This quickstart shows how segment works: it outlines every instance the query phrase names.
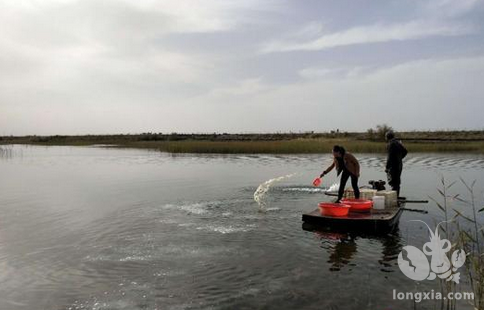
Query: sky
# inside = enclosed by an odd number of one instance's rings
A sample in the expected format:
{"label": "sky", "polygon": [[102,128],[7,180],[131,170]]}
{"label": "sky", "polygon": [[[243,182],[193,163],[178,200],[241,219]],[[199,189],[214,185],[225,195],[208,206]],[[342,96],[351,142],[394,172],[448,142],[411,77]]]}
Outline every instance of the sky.
{"label": "sky", "polygon": [[361,131],[385,123],[398,130],[469,129],[484,130],[484,0],[303,0],[159,0],[0,0],[0,135],[60,135],[159,132],[207,133],[218,132],[237,133],[323,131]]}

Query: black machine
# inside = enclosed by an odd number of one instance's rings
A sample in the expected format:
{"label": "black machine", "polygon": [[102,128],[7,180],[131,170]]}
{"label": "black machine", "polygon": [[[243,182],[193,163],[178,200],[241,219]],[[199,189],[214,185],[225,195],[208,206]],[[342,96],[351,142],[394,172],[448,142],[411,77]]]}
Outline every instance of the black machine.
{"label": "black machine", "polygon": [[382,180],[374,181],[376,180],[370,180],[369,183],[372,187],[372,189],[374,189],[378,191],[385,190],[386,190],[385,186],[386,182]]}

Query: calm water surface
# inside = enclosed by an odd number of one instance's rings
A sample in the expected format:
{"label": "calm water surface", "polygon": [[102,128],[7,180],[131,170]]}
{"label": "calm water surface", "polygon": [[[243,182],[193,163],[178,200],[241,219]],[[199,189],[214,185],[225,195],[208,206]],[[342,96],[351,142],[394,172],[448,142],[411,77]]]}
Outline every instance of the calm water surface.
{"label": "calm water surface", "polygon": [[[411,309],[412,302],[393,300],[392,291],[440,290],[437,281],[415,282],[405,277],[398,268],[397,257],[403,246],[409,244],[420,247],[428,240],[428,232],[422,224],[409,220],[420,219],[432,224],[443,219],[434,204],[406,206],[429,210],[429,214],[404,212],[396,234],[381,237],[310,232],[302,229],[301,214],[315,209],[318,202],[329,199],[321,191],[310,186],[312,180],[331,160],[329,155],[278,156],[256,155],[172,155],[153,151],[80,147],[3,146],[0,159],[0,309],[297,309]],[[438,197],[436,189],[442,175],[451,182],[461,177],[467,180],[477,180],[478,190],[484,187],[484,159],[483,155],[410,154],[405,164],[403,179],[403,195],[412,198]],[[371,179],[384,179],[383,168],[385,158],[381,155],[357,154],[362,166],[361,186]],[[267,209],[262,213],[253,199],[253,193],[259,184],[270,178],[297,172],[295,177],[274,185],[267,195]],[[418,309],[434,309],[438,303],[422,301]],[[324,179],[326,187],[337,181],[335,172]],[[452,188],[453,193],[465,192],[459,183]],[[472,309],[464,301],[457,309]],[[466,279],[458,289],[466,291]]]}

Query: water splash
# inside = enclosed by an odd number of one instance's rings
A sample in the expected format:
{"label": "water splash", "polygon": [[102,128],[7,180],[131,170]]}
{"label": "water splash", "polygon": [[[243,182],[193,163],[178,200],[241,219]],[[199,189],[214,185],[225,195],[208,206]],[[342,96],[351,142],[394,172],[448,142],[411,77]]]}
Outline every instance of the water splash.
{"label": "water splash", "polygon": [[310,194],[317,193],[323,193],[327,191],[329,189],[325,188],[309,187],[300,186],[302,187],[290,187],[282,188],[281,190],[284,192],[306,193]]}
{"label": "water splash", "polygon": [[339,190],[339,186],[341,186],[337,183],[335,183],[331,185],[327,191],[328,192],[337,192]]}
{"label": "water splash", "polygon": [[287,175],[271,179],[259,185],[257,189],[254,193],[254,200],[259,206],[262,210],[266,205],[266,204],[264,200],[265,195],[273,184],[292,177],[296,175],[295,173]]}

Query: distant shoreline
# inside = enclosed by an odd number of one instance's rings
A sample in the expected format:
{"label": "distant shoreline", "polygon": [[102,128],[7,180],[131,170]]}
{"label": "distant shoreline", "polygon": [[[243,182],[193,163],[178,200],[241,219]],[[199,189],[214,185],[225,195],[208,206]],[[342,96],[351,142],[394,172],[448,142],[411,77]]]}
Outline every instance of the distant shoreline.
{"label": "distant shoreline", "polygon": [[[371,136],[367,133],[357,133],[339,132],[321,133],[307,132],[305,133],[244,134],[160,134],[152,133],[121,135],[44,136],[25,136],[21,137],[7,136],[0,137],[0,145],[17,144],[44,145],[65,145],[76,146],[103,145],[107,146],[151,149],[173,153],[208,153],[231,154],[307,154],[328,153],[334,144],[342,144],[348,151],[356,153],[386,153],[386,145],[381,136]],[[484,153],[484,131],[450,131],[418,132],[398,132],[398,137],[402,140],[410,152],[445,152]]]}

